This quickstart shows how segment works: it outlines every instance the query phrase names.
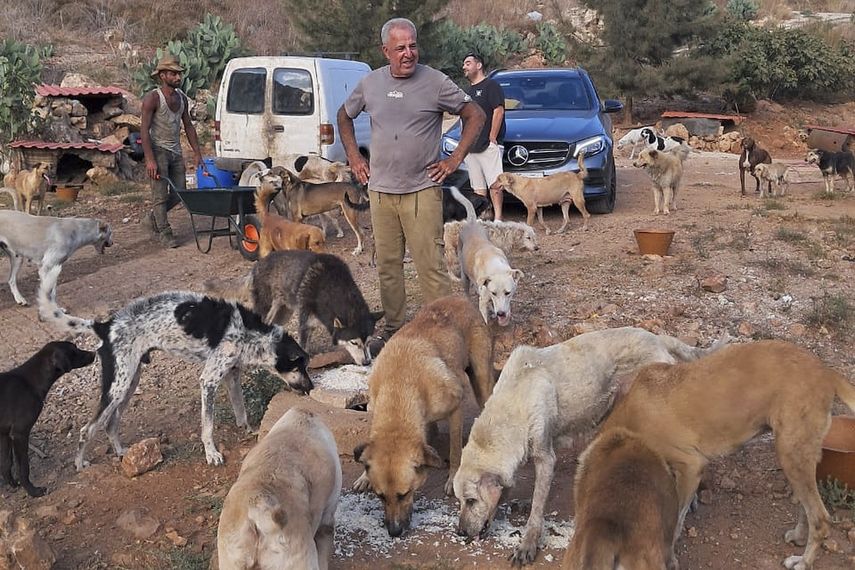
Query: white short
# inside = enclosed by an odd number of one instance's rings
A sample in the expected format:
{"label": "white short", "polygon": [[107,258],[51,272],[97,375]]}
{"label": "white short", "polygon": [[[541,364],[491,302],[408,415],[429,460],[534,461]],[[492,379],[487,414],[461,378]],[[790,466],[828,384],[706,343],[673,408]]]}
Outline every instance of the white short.
{"label": "white short", "polygon": [[487,149],[479,153],[469,153],[465,159],[465,161],[469,174],[470,184],[473,190],[486,190],[493,184],[498,176],[503,172],[502,161],[503,147],[491,142]]}

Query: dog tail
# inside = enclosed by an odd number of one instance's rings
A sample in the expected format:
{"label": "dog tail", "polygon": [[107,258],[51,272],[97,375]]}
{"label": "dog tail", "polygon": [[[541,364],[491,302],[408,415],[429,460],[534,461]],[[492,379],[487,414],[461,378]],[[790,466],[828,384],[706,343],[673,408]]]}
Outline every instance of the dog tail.
{"label": "dog tail", "polygon": [[579,168],[579,172],[582,176],[583,179],[588,177],[588,171],[585,165],[584,160],[585,155],[584,151],[579,152],[577,161]]}
{"label": "dog tail", "polygon": [[460,193],[459,189],[455,186],[451,186],[449,189],[452,195],[465,209],[467,213],[466,222],[477,222],[477,215],[473,205],[470,200],[469,200]]}
{"label": "dog tail", "polygon": [[204,292],[213,297],[231,301],[236,301],[241,304],[251,307],[253,303],[251,294],[253,282],[253,277],[254,273],[251,270],[246,276],[236,279],[210,278],[203,283]]}
{"label": "dog tail", "polygon": [[13,189],[6,187],[0,187],[0,192],[9,194],[11,196],[13,204],[13,209],[17,211],[21,209],[20,208],[18,202],[17,193]]}
{"label": "dog tail", "polygon": [[849,382],[847,378],[833,370],[829,372],[834,375],[835,379],[837,396],[842,400],[851,411],[855,411],[855,387]]}
{"label": "dog tail", "polygon": [[678,339],[667,335],[660,335],[667,347],[670,354],[680,361],[686,362],[696,360],[704,356],[712,353],[724,347],[730,342],[731,338],[729,334],[725,331],[720,338],[713,343],[710,347],[706,348],[691,347]]}
{"label": "dog tail", "polygon": [[344,198],[347,207],[353,209],[357,211],[362,211],[366,210],[370,208],[370,202],[359,202],[355,203],[350,200],[349,193],[345,191]]}
{"label": "dog tail", "polygon": [[40,287],[38,295],[38,312],[40,320],[51,323],[61,331],[75,333],[83,333],[95,336],[99,336],[95,328],[97,323],[91,319],[84,319],[69,315],[48,296],[48,292]]}

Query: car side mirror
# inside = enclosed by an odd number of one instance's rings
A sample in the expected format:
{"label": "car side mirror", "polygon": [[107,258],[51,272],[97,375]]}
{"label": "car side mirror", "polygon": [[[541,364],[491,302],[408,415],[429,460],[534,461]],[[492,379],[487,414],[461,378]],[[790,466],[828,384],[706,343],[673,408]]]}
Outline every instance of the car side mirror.
{"label": "car side mirror", "polygon": [[606,99],[603,103],[603,112],[608,113],[614,113],[619,112],[623,110],[623,105],[620,101],[612,99]]}

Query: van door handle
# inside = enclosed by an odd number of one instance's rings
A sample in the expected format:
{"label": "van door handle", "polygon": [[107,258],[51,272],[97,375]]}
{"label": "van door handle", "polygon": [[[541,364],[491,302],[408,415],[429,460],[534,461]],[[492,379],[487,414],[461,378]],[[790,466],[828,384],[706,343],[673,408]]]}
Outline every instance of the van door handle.
{"label": "van door handle", "polygon": [[285,128],[284,129],[284,125],[275,125],[270,128],[270,130],[273,132],[284,132]]}

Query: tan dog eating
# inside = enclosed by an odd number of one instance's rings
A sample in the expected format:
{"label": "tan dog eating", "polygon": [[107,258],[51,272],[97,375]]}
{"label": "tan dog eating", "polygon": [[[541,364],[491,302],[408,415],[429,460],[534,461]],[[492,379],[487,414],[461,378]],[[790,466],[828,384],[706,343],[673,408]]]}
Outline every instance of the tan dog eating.
{"label": "tan dog eating", "polygon": [[560,204],[563,217],[563,224],[556,233],[562,234],[569,223],[569,209],[571,204],[576,206],[583,218],[583,230],[587,230],[587,226],[590,215],[586,208],[584,194],[584,180],[587,176],[587,170],[584,163],[584,153],[579,153],[578,158],[579,172],[561,172],[541,178],[530,178],[516,174],[504,173],[499,175],[491,188],[502,188],[515,196],[523,203],[527,210],[527,225],[533,225],[536,213],[540,226],[550,235],[550,231],[543,222],[543,207]]}
{"label": "tan dog eating", "polygon": [[616,428],[599,434],[579,458],[574,490],[574,507],[575,532],[562,564],[562,570],[613,570],[617,567],[635,570],[653,570],[676,569],[676,563],[672,550],[672,542],[679,514],[679,506],[674,475],[669,465],[638,435],[622,428]]}
{"label": "tan dog eating", "polygon": [[479,406],[483,407],[493,388],[492,339],[489,330],[472,304],[463,296],[447,296],[424,306],[411,321],[392,336],[379,355],[369,379],[369,407],[373,414],[368,443],[354,448],[354,458],[365,466],[365,473],[353,484],[356,491],[372,488],[384,504],[384,524],[390,536],[399,536],[409,527],[415,492],[425,483],[428,467],[441,468],[443,463],[435,449],[428,444],[426,433],[430,423],[449,419],[450,465],[445,491],[450,495],[454,476],[460,464],[462,445],[462,404],[467,384],[471,384]]}
{"label": "tan dog eating", "polygon": [[762,341],[749,344],[730,346],[695,362],[674,365],[654,364],[640,371],[625,398],[619,402],[603,426],[603,430],[625,428],[638,434],[674,469],[681,512],[675,535],[681,531],[683,519],[699,483],[703,469],[712,458],[728,454],[758,434],[768,430],[773,431],[778,461],[801,505],[796,527],[783,535],[787,542],[807,545],[803,555],[789,557],[783,562],[787,569],[806,570],[811,568],[829,531],[830,519],[817,490],[816,466],[821,454],[821,443],[829,426],[831,405],[836,394],[851,409],[855,409],[855,388],[840,374],[824,365],[816,356],[797,346],[783,341]]}

